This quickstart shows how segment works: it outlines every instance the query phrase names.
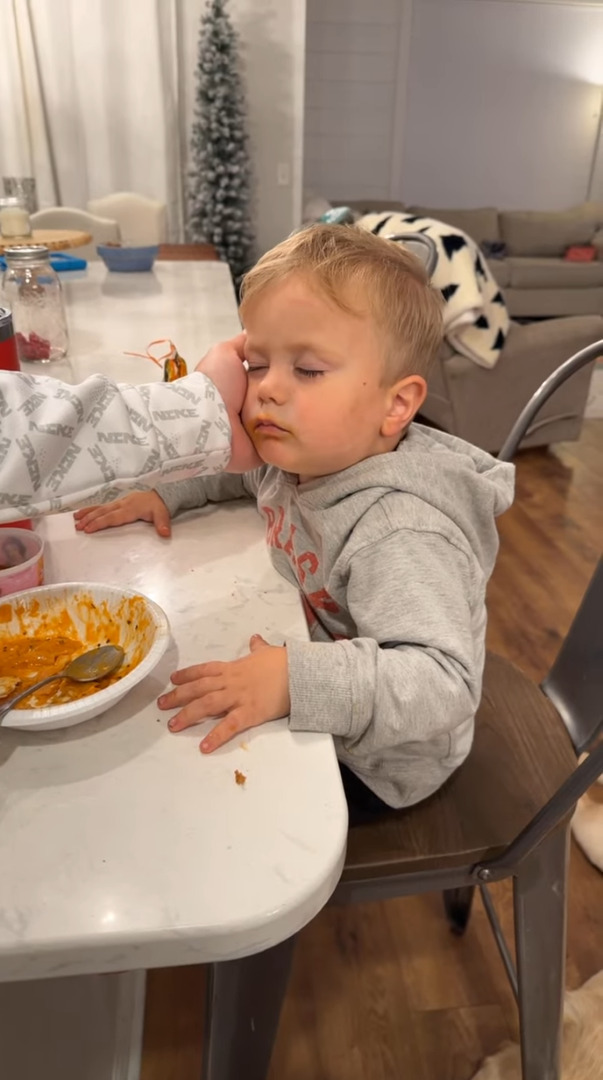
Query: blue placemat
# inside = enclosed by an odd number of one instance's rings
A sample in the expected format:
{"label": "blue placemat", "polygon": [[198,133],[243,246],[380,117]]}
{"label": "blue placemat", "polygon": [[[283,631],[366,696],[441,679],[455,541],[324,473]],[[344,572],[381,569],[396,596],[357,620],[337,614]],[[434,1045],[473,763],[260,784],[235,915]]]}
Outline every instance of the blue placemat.
{"label": "blue placemat", "polygon": [[[52,252],[50,256],[50,262],[53,268],[57,271],[69,271],[86,269],[87,265],[87,261],[83,258],[60,252]],[[6,260],[0,255],[0,268],[6,269]]]}

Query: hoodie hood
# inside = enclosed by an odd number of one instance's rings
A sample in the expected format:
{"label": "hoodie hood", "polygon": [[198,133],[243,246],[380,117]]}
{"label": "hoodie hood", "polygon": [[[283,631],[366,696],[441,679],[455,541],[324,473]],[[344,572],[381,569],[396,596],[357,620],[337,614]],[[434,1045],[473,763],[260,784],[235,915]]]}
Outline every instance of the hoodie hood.
{"label": "hoodie hood", "polygon": [[507,510],[513,501],[515,468],[511,464],[500,462],[486,452],[454,436],[414,423],[395,451],[366,459],[347,469],[331,476],[317,479],[298,486],[299,502],[309,509],[324,510],[346,501],[352,517],[358,523],[375,504],[394,492],[405,494],[403,527],[430,530],[441,529],[444,518],[461,532],[485,571],[491,572],[498,545],[494,518]]}

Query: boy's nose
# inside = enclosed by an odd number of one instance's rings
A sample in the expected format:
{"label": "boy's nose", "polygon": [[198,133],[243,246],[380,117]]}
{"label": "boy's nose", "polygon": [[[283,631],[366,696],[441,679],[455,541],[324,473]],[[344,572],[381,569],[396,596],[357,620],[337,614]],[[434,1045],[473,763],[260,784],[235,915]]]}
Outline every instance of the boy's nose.
{"label": "boy's nose", "polygon": [[272,369],[268,369],[258,385],[258,396],[261,401],[269,401],[282,402],[286,397],[286,380]]}

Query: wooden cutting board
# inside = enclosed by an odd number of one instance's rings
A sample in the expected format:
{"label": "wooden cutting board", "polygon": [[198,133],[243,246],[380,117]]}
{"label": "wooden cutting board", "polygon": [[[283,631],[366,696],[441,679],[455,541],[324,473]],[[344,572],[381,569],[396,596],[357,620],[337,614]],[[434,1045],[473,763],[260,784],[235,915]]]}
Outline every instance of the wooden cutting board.
{"label": "wooden cutting board", "polygon": [[64,229],[53,229],[51,230],[34,230],[30,237],[0,237],[0,254],[6,247],[36,244],[42,244],[51,250],[64,250],[85,245],[92,242],[92,236],[84,231]]}

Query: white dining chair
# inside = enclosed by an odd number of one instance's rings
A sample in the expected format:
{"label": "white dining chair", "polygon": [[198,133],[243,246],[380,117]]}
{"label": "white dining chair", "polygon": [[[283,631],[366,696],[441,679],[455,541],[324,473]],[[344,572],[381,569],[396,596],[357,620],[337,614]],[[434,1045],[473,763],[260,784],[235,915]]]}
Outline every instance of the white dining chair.
{"label": "white dining chair", "polygon": [[119,243],[121,239],[119,226],[116,220],[94,215],[83,210],[76,208],[58,206],[38,211],[30,217],[32,230],[70,229],[83,231],[92,235],[92,243],[73,249],[73,254],[89,261],[99,260],[96,250],[96,245],[109,242]]}
{"label": "white dining chair", "polygon": [[123,244],[147,245],[162,243],[167,240],[167,225],[166,204],[154,199],[132,192],[117,192],[101,198],[90,200],[87,205],[88,210],[94,214],[107,215],[119,223]]}

